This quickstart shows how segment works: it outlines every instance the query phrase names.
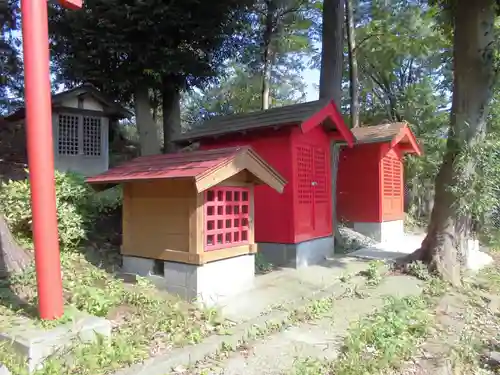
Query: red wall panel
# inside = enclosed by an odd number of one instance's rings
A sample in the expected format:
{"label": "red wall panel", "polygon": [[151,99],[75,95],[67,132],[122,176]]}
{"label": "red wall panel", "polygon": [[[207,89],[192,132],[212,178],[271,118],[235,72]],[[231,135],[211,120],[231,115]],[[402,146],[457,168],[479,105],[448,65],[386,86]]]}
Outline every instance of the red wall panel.
{"label": "red wall panel", "polygon": [[276,130],[267,130],[246,134],[223,137],[211,140],[202,140],[200,148],[209,149],[242,145],[250,145],[256,152],[282,175],[288,181],[282,194],[278,193],[268,186],[255,186],[255,242],[294,243],[294,222],[293,217],[294,179],[292,166],[291,133],[291,128],[283,128]]}
{"label": "red wall panel", "polygon": [[339,157],[339,163],[337,179],[337,190],[336,195],[337,203],[336,212],[338,220],[352,222],[381,222],[382,218],[381,205],[381,191],[380,170],[381,144],[372,143],[374,144],[367,144],[357,145],[352,148],[343,147],[340,152]]}
{"label": "red wall panel", "polygon": [[305,134],[298,128],[293,129],[292,136],[293,172],[295,177],[294,190],[294,234],[295,242],[299,242],[332,235],[331,192],[331,172],[330,139],[322,127],[317,127]]}

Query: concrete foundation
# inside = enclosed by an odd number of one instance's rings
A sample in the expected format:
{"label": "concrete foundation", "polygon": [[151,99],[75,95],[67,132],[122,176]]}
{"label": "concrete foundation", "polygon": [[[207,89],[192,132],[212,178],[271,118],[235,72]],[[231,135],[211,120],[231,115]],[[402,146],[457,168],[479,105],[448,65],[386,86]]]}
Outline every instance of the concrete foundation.
{"label": "concrete foundation", "polygon": [[393,221],[389,221],[376,223],[373,222],[369,223],[354,223],[353,229],[358,232],[379,242],[386,242],[393,241],[404,236],[404,224],[403,220],[397,220]]}
{"label": "concrete foundation", "polygon": [[258,244],[259,253],[262,254],[263,258],[267,261],[278,267],[286,267],[299,268],[317,264],[322,262],[334,254],[334,240],[332,236],[310,240],[296,244],[262,243]]}
{"label": "concrete foundation", "polygon": [[6,341],[13,345],[15,352],[19,355],[26,358],[27,370],[31,373],[40,367],[46,359],[57,352],[68,348],[76,342],[91,342],[95,340],[98,335],[109,337],[111,334],[111,323],[105,319],[81,314],[83,315],[73,322],[50,329],[45,329],[40,327],[36,327],[26,319],[20,318],[18,322],[2,332],[0,332],[0,342]]}
{"label": "concrete foundation", "polygon": [[163,269],[159,271],[158,262],[151,259],[123,256],[123,270],[128,273],[132,273],[149,278],[154,282],[156,286],[189,301],[196,301],[206,306],[220,305],[226,299],[253,288],[255,272],[255,254],[249,254],[208,263],[200,266],[173,262],[162,262]]}

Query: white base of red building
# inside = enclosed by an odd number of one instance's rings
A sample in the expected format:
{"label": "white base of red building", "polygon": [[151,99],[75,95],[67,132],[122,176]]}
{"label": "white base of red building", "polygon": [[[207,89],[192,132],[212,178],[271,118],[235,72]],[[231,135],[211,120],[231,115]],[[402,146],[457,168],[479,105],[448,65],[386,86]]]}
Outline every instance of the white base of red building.
{"label": "white base of red building", "polygon": [[403,237],[404,233],[404,224],[403,220],[393,220],[395,221],[376,222],[360,223],[362,222],[354,223],[353,229],[358,232],[379,242],[391,242],[399,238]]}

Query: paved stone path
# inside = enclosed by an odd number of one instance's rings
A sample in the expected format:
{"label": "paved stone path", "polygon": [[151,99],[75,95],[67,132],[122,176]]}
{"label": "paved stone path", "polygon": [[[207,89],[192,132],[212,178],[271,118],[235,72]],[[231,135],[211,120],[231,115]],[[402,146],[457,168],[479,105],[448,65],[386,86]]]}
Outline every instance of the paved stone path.
{"label": "paved stone path", "polygon": [[320,319],[316,321],[293,326],[259,341],[251,343],[242,350],[234,352],[226,359],[222,361],[208,361],[198,365],[196,369],[188,374],[255,375],[279,375],[291,373],[296,359],[310,357],[321,359],[334,359],[337,355],[351,322],[359,320],[362,316],[366,315],[383,306],[384,302],[384,297],[388,295],[399,296],[415,295],[421,292],[420,283],[414,278],[403,276],[389,276],[383,280],[380,285],[372,289],[364,291],[366,298],[353,297],[349,298],[343,298],[335,302],[330,312]]}

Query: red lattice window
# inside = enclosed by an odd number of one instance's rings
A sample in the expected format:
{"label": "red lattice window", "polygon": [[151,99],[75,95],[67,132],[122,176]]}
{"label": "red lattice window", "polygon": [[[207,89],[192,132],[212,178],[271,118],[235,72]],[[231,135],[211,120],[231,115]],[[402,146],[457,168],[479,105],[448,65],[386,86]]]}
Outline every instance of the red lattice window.
{"label": "red lattice window", "polygon": [[327,159],[327,154],[323,148],[316,147],[314,150],[314,179],[315,183],[314,196],[314,202],[318,204],[321,203],[329,203],[331,197],[329,196],[328,189],[328,182]]}
{"label": "red lattice window", "polygon": [[401,197],[401,179],[402,167],[400,161],[396,158],[390,156],[383,158],[382,166],[383,170],[383,195],[386,197]]}
{"label": "red lattice window", "polygon": [[205,192],[205,251],[209,251],[248,243],[249,220],[250,210],[250,189],[243,187],[216,187]]}
{"label": "red lattice window", "polygon": [[313,152],[312,147],[308,146],[297,146],[297,166],[298,188],[298,204],[312,204],[313,200],[312,184],[313,180]]}

